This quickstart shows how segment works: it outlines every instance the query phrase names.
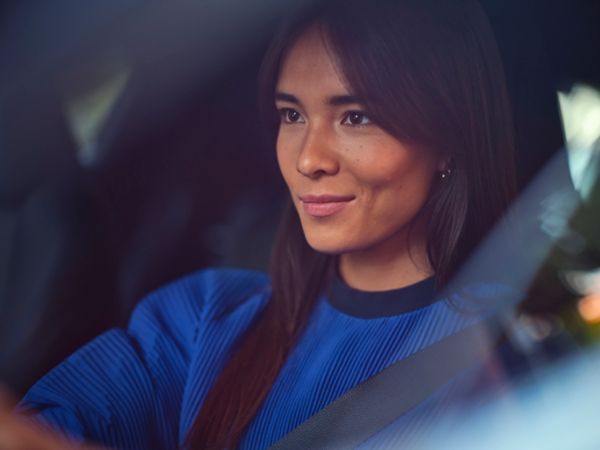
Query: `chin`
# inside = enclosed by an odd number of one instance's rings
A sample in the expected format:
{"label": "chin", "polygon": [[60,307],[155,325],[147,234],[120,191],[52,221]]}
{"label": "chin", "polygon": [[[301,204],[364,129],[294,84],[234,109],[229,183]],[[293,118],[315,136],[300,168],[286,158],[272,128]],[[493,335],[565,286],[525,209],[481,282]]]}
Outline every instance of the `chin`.
{"label": "chin", "polygon": [[305,235],[307,242],[312,249],[320,253],[334,256],[350,252],[354,249],[346,242],[340,242],[339,240],[331,239],[327,239],[326,237],[322,236],[317,237],[317,238]]}
{"label": "chin", "polygon": [[361,236],[354,233],[352,227],[348,227],[347,224],[320,224],[316,225],[310,222],[305,222],[301,220],[301,224],[305,239],[310,247],[317,252],[330,255],[339,255],[352,252],[364,248],[365,243]]}
{"label": "chin", "polygon": [[332,256],[336,256],[341,254],[346,253],[346,251],[342,249],[336,248],[329,246],[317,246],[311,245],[309,242],[309,246],[314,250],[319,253]]}

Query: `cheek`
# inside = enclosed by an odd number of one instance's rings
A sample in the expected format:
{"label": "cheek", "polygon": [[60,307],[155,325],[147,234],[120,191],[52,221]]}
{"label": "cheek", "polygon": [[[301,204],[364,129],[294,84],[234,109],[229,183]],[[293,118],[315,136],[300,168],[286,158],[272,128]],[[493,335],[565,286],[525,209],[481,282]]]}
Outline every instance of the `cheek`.
{"label": "cheek", "polygon": [[382,207],[404,207],[408,209],[419,208],[425,201],[428,196],[436,168],[435,159],[429,155],[424,155],[414,150],[407,150],[403,148],[391,148],[390,151],[381,152],[375,157],[363,156],[359,164],[355,164],[355,176],[359,179],[364,190],[363,194],[372,202],[371,206],[375,208]]}
{"label": "cheek", "polygon": [[276,154],[278,166],[284,180],[288,186],[290,186],[291,178],[292,173],[295,171],[295,159],[291,150],[288,146],[286,146],[282,139],[278,137],[276,145]]}
{"label": "cheek", "polygon": [[398,188],[403,185],[411,174],[412,164],[408,159],[401,155],[396,154],[388,155],[383,152],[371,152],[373,153],[355,158],[352,162],[354,175],[359,180],[366,190],[373,190],[373,191],[390,188]]}

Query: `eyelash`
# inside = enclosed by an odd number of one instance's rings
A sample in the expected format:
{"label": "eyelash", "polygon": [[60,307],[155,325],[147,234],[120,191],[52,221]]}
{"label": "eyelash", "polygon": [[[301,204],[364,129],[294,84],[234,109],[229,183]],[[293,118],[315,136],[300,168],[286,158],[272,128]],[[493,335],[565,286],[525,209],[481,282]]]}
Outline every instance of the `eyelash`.
{"label": "eyelash", "polygon": [[[366,113],[359,111],[350,111],[345,114],[344,119],[342,123],[345,124],[356,127],[363,127],[371,124],[372,123],[370,119]],[[366,119],[366,123],[346,123],[344,122],[349,121],[350,117],[353,116],[353,115],[363,119]]]}
{"label": "eyelash", "polygon": [[297,111],[291,108],[281,108],[278,110],[282,122],[288,124],[302,123],[303,122],[291,121],[289,119],[289,113],[293,113],[297,114],[299,118],[302,118],[301,114]]}
{"label": "eyelash", "polygon": [[[359,111],[349,111],[344,114],[342,124],[354,127],[363,127],[371,124],[372,122],[366,113]],[[292,112],[298,115],[298,119],[302,118],[302,116],[299,112],[292,108],[283,107],[278,110],[282,122],[286,124],[290,124],[303,123],[298,121],[289,120],[289,116]],[[362,119],[361,122],[366,118],[367,123],[350,123],[350,116],[358,117]]]}

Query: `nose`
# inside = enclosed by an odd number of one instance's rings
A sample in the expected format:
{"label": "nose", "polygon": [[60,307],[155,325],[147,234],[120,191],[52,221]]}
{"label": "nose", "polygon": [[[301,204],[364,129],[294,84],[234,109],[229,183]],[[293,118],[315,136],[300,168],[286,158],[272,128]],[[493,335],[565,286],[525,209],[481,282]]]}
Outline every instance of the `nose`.
{"label": "nose", "polygon": [[302,147],[298,155],[296,167],[298,172],[305,176],[315,179],[325,175],[333,175],[339,171],[339,162],[337,154],[335,150],[335,139],[331,132],[320,127],[309,127],[302,143]]}

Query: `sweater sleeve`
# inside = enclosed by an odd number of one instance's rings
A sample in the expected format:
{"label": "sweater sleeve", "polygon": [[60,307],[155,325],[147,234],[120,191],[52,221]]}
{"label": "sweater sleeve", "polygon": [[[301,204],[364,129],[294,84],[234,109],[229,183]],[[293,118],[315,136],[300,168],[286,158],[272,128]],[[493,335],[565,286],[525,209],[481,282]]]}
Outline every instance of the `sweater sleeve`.
{"label": "sweater sleeve", "polygon": [[141,302],[134,312],[127,330],[113,329],[100,336],[79,350],[35,384],[19,405],[19,411],[30,415],[37,420],[69,436],[76,441],[93,441],[116,449],[166,449],[177,448],[180,404],[196,330],[200,319],[203,301],[193,287],[199,283],[183,280],[153,293]]}
{"label": "sweater sleeve", "polygon": [[[237,314],[245,316],[248,311],[238,307],[245,304],[253,293],[262,292],[268,284],[267,276],[256,272],[227,269],[211,270],[198,272],[164,287],[144,299],[134,311],[127,330],[113,329],[100,336],[79,350],[35,384],[19,405],[19,410],[36,420],[68,436],[75,441],[92,441],[112,448],[129,450],[178,449],[182,410],[183,394],[190,379],[190,365],[199,354],[207,350],[199,341],[208,324],[216,320],[227,324],[222,318]],[[228,336],[226,326],[222,335],[216,336],[221,340]],[[252,297],[256,300],[265,297]]]}

